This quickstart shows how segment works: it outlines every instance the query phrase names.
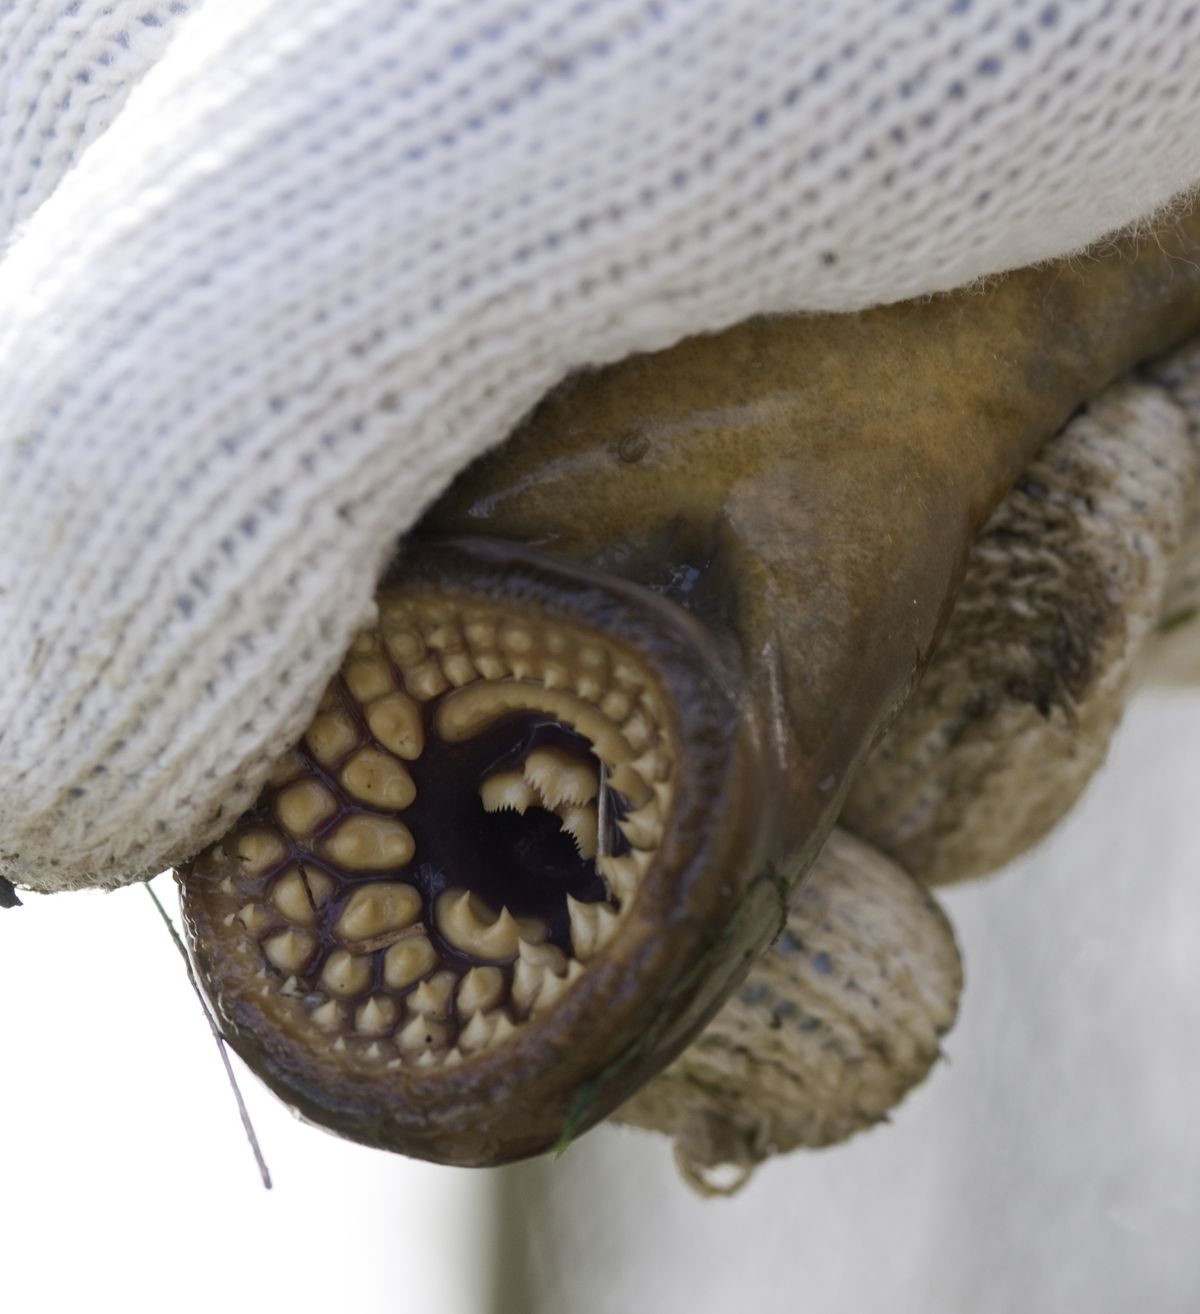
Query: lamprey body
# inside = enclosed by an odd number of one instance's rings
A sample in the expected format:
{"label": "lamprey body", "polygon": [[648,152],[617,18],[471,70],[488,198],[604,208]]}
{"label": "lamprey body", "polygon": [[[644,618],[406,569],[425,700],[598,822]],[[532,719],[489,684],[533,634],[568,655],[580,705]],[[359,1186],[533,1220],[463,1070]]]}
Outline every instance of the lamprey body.
{"label": "lamprey body", "polygon": [[[380,592],[378,628],[359,637],[302,743],[283,757],[252,813],[181,872],[186,920],[199,973],[230,1043],[304,1115],[364,1142],[459,1165],[501,1162],[550,1148],[610,1113],[685,1049],[786,924],[791,894],[823,845],[857,769],[912,690],[943,632],[975,536],[1047,439],[1107,384],[1200,326],[1200,216],[1189,211],[1141,243],[1114,243],[1098,258],[1019,272],[978,290],[851,315],[761,320],[567,381],[497,452],[464,474],[427,516]],[[952,1018],[957,981],[941,929],[931,934],[941,987],[919,1032],[936,1038]],[[937,1046],[923,1042],[900,1081],[881,1083],[893,1100],[925,1073]]]}

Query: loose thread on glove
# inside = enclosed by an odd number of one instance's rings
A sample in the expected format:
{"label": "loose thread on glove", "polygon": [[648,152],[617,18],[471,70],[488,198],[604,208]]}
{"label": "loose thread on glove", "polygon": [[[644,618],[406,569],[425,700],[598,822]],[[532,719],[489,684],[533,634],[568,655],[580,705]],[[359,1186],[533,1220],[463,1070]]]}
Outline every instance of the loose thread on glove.
{"label": "loose thread on glove", "polygon": [[264,1188],[268,1190],[272,1189],[271,1176],[228,1056],[227,1048],[197,982],[185,947],[172,921],[151,885],[147,882],[144,886],[168,931],[183,961],[188,978],[218,1048],[228,1081],[234,1096],[242,1125],[256,1161]]}

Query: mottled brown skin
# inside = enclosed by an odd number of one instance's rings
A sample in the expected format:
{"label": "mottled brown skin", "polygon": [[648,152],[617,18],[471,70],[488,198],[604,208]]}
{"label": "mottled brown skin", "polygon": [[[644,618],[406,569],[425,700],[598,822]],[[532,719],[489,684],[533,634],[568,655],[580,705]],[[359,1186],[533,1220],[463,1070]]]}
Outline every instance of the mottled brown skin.
{"label": "mottled brown skin", "polygon": [[[1116,244],[1100,258],[1016,273],[979,290],[852,315],[759,320],[566,382],[500,450],[468,471],[430,512],[416,538],[479,533],[524,544],[597,575],[580,579],[478,549],[466,573],[491,596],[528,596],[530,576],[542,571],[544,602],[604,626],[613,601],[650,589],[701,623],[722,667],[737,714],[725,738],[688,729],[693,688],[665,677],[684,744],[700,742],[699,777],[671,816],[671,837],[633,924],[607,948],[558,1007],[496,1053],[453,1072],[404,1080],[372,1104],[323,1083],[323,1068],[252,1023],[250,1002],[227,985],[218,955],[198,953],[202,973],[232,1040],[282,1093],[311,1117],[358,1139],[452,1163],[501,1162],[544,1149],[610,1112],[694,1037],[778,928],[783,895],[802,876],[830,830],[854,769],[900,706],[936,645],[976,532],[1045,439],[1114,378],[1200,325],[1200,214],[1188,214],[1142,245]],[[671,608],[626,635],[639,650],[666,651]],[[453,589],[461,560],[440,583]]]}

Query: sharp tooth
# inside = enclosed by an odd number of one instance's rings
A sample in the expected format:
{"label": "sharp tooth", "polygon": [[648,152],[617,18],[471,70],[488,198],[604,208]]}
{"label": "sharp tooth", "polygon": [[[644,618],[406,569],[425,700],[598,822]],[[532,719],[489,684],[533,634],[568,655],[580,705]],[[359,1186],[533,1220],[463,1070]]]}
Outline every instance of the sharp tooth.
{"label": "sharp tooth", "polygon": [[629,765],[648,784],[653,786],[665,769],[666,761],[657,748],[652,748]]}
{"label": "sharp tooth", "polygon": [[564,689],[569,686],[570,678],[569,668],[560,662],[549,661],[545,663],[542,673],[542,681],[547,689]]}
{"label": "sharp tooth", "polygon": [[595,805],[590,803],[583,806],[572,807],[558,812],[561,819],[561,829],[573,837],[580,857],[589,862],[596,857],[598,841],[598,811]]}
{"label": "sharp tooth", "polygon": [[351,870],[373,871],[404,867],[412,858],[414,851],[412,835],[402,823],[393,819],[375,815],[359,814],[346,818],[332,834],[324,836],[321,846],[326,855],[339,865]]}
{"label": "sharp tooth", "polygon": [[611,892],[624,904],[635,892],[639,883],[638,871],[631,857],[632,853],[640,853],[640,850],[631,850],[629,854],[618,857],[611,856],[603,856],[596,859],[597,869],[604,878]]}
{"label": "sharp tooth", "polygon": [[549,808],[556,809],[561,803],[582,804],[593,801],[597,796],[599,785],[598,770],[592,762],[554,748],[539,748],[528,754],[523,767],[525,779],[538,790]]}
{"label": "sharp tooth", "polygon": [[673,785],[669,782],[656,782],[653,787],[657,799],[658,813],[660,818],[668,816],[673,799]]}
{"label": "sharp tooth", "polygon": [[581,903],[568,894],[567,902],[571,931],[572,946],[575,957],[584,962],[595,956],[611,939],[618,924],[618,918],[615,912],[601,902]]}
{"label": "sharp tooth", "polygon": [[340,1030],[342,1023],[342,1015],[339,1007],[334,1000],[329,1000],[314,1009],[311,1015],[312,1021],[321,1028],[328,1031]]}
{"label": "sharp tooth", "polygon": [[532,943],[522,940],[518,947],[519,959],[532,965],[547,968],[556,974],[561,974],[565,969],[567,960],[562,950],[550,943]]}
{"label": "sharp tooth", "polygon": [[571,985],[581,977],[584,973],[584,967],[582,963],[576,959],[572,959],[568,964],[566,976],[566,981],[567,985]]}
{"label": "sharp tooth", "polygon": [[403,1052],[413,1054],[433,1048],[439,1048],[445,1043],[446,1033],[444,1025],[418,1014],[410,1020],[396,1036],[396,1043]]}
{"label": "sharp tooth", "polygon": [[633,702],[629,694],[621,690],[611,690],[600,700],[600,711],[611,720],[619,723],[627,717],[632,709]]}
{"label": "sharp tooth", "polygon": [[622,732],[625,738],[635,751],[640,754],[649,747],[653,739],[655,729],[644,712],[639,708],[623,725]]}
{"label": "sharp tooth", "polygon": [[[532,1005],[532,1010],[535,1015],[543,1012],[552,1007],[562,998],[571,982],[569,967],[568,975],[563,977],[556,976],[546,973],[539,992]],[[578,965],[575,959],[571,965]]]}
{"label": "sharp tooth", "polygon": [[500,1012],[498,1019],[493,1030],[491,1041],[493,1045],[500,1043],[515,1033],[517,1029],[506,1013]]}
{"label": "sharp tooth", "polygon": [[475,655],[475,664],[481,675],[488,680],[497,680],[505,678],[508,674],[507,666],[497,654],[489,652]]}
{"label": "sharp tooth", "polygon": [[575,691],[580,697],[589,702],[595,702],[600,699],[604,691],[601,682],[594,674],[584,673],[576,680]]}
{"label": "sharp tooth", "polygon": [[308,933],[290,928],[264,941],[263,949],[269,961],[281,971],[292,973],[299,972],[312,956],[316,946],[314,937]]}
{"label": "sharp tooth", "polygon": [[398,882],[379,882],[356,888],[336,921],[334,932],[342,941],[355,942],[367,941],[405,929],[415,921],[422,908],[422,895],[412,886]]}
{"label": "sharp tooth", "polygon": [[402,692],[394,692],[379,699],[366,708],[366,720],[372,734],[382,747],[402,758],[414,760],[420,757],[424,747],[424,733],[420,709],[412,699]]}
{"label": "sharp tooth", "polygon": [[270,917],[259,904],[246,904],[236,914],[238,920],[246,930],[252,934],[256,933],[271,921]]}
{"label": "sharp tooth", "polygon": [[363,1034],[380,1035],[389,1029],[396,1021],[396,1008],[395,1001],[387,997],[373,996],[357,1009],[355,1017],[356,1030]]}
{"label": "sharp tooth", "polygon": [[656,804],[652,803],[628,815],[617,823],[622,833],[634,848],[648,850],[656,848],[662,838],[662,827]]}
{"label": "sharp tooth", "polygon": [[382,1056],[382,1050],[377,1042],[372,1042],[364,1051],[365,1057],[371,1060],[379,1060]]}
{"label": "sharp tooth", "polygon": [[280,993],[285,996],[292,997],[299,997],[307,993],[301,988],[296,975],[289,975],[280,989]]}
{"label": "sharp tooth", "polygon": [[495,774],[486,779],[481,786],[480,794],[485,810],[490,813],[511,809],[523,815],[528,807],[538,805],[538,795],[518,771],[508,771]]}
{"label": "sharp tooth", "polygon": [[493,1008],[500,1002],[504,987],[504,976],[497,967],[472,967],[463,977],[457,995],[457,1007],[460,1013],[467,1015]]}
{"label": "sharp tooth", "polygon": [[416,1066],[426,1068],[436,1065],[438,1061],[438,1057],[434,1050],[427,1049],[420,1053],[416,1060]]}
{"label": "sharp tooth", "polygon": [[652,787],[634,767],[630,762],[613,765],[608,783],[613,790],[627,798],[635,808],[642,807],[651,801],[654,796]]}
{"label": "sharp tooth", "polygon": [[444,971],[436,974],[427,981],[422,982],[408,998],[409,1007],[415,1013],[425,1016],[441,1016],[445,1014],[456,979],[455,973]]}
{"label": "sharp tooth", "polygon": [[459,1045],[464,1053],[471,1053],[482,1049],[487,1043],[494,1028],[494,1015],[479,1012],[473,1015],[467,1025],[461,1032],[459,1036]]}
{"label": "sharp tooth", "polygon": [[537,997],[547,973],[546,967],[521,959],[517,962],[513,977],[512,996],[513,1002],[523,1014],[528,1014]]}
{"label": "sharp tooth", "polygon": [[[227,876],[220,882],[218,888],[222,894],[233,896],[237,893],[236,888],[231,878]],[[229,925],[232,919],[232,914],[230,919],[224,924]]]}
{"label": "sharp tooth", "polygon": [[466,890],[450,889],[439,896],[436,907],[437,926],[455,948],[479,958],[498,960],[510,959],[516,954],[520,938],[535,941],[545,939],[546,927],[536,919],[515,919],[505,908],[497,915],[477,896]]}
{"label": "sharp tooth", "polygon": [[456,1046],[448,1052],[443,1062],[445,1067],[458,1066],[463,1060],[463,1056],[459,1048]]}
{"label": "sharp tooth", "polygon": [[392,989],[402,989],[410,985],[431,970],[437,961],[437,954],[427,937],[421,933],[408,936],[387,949],[384,961],[384,983]]}
{"label": "sharp tooth", "polygon": [[446,690],[448,683],[438,664],[433,661],[427,661],[418,666],[403,669],[405,687],[412,696],[423,702],[428,701]]}
{"label": "sharp tooth", "polygon": [[355,957],[343,948],[331,953],[322,970],[320,981],[322,987],[327,993],[342,998],[350,998],[361,993],[370,985],[372,973],[371,959],[367,957]]}
{"label": "sharp tooth", "polygon": [[474,681],[477,677],[478,673],[469,656],[464,652],[455,652],[446,654],[442,661],[442,668],[446,677],[454,687],[460,687]]}

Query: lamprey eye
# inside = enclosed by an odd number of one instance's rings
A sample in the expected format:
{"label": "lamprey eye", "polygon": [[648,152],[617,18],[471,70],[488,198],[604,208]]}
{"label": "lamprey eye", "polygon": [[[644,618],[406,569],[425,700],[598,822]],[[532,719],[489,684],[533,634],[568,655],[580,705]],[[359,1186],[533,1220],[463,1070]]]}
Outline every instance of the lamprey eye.
{"label": "lamprey eye", "polygon": [[778,895],[760,893],[757,809],[742,793],[768,800],[738,673],[683,613],[647,593],[504,545],[459,543],[417,552],[379,595],[379,627],[359,635],[300,743],[281,760],[255,806],[229,834],[181,871],[185,916],[199,973],[231,1042],[275,1089],[311,1118],[362,1141],[453,1163],[492,1162],[539,1150],[600,1117],[677,1052],[777,923]]}

